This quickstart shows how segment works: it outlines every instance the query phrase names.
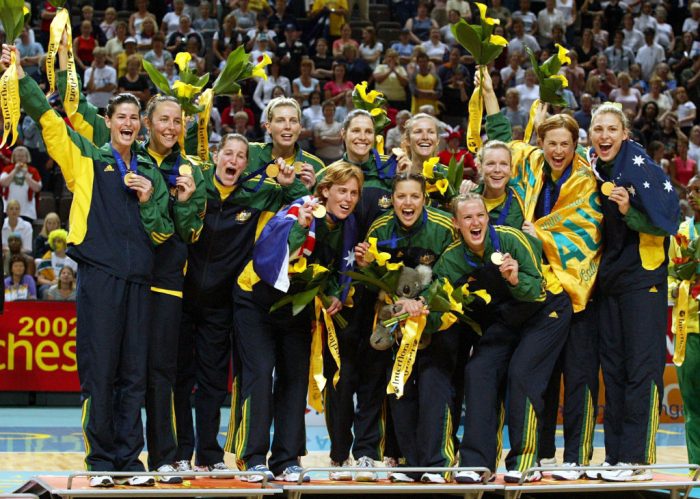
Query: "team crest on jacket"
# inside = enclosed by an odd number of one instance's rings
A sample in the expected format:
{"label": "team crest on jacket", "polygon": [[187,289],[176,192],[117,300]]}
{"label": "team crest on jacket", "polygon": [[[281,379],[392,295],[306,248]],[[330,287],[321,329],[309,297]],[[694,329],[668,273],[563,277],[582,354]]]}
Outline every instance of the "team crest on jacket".
{"label": "team crest on jacket", "polygon": [[251,217],[252,215],[251,211],[247,210],[242,210],[244,211],[239,212],[235,217],[236,222],[240,223],[244,223],[248,221]]}
{"label": "team crest on jacket", "polygon": [[391,198],[390,196],[385,194],[378,201],[378,206],[383,209],[388,209],[391,205]]}

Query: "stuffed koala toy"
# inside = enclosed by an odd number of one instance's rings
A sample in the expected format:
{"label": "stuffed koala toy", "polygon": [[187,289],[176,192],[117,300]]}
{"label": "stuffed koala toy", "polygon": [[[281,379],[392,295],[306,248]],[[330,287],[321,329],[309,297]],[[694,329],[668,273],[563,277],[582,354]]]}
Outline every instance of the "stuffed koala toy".
{"label": "stuffed koala toy", "polygon": [[[416,298],[430,283],[432,279],[432,271],[431,267],[424,265],[419,265],[415,268],[407,267],[403,267],[397,283],[395,295],[399,298]],[[389,319],[402,311],[402,304],[395,303],[390,305],[384,305],[379,309],[377,321],[373,332],[370,338],[370,343],[373,348],[379,350],[385,350],[391,348],[395,341],[394,331],[398,326],[391,326],[387,327],[382,325],[382,321]],[[384,296],[380,295],[380,300],[384,302]],[[429,334],[424,337],[429,341]],[[428,346],[426,342],[424,346]]]}

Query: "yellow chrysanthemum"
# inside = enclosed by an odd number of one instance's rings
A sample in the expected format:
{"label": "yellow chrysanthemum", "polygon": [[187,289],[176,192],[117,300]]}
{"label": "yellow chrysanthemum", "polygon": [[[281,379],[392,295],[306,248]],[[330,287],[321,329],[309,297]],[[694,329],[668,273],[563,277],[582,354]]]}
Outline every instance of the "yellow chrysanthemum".
{"label": "yellow chrysanthemum", "polygon": [[568,87],[568,82],[567,78],[564,75],[558,74],[554,75],[552,75],[551,78],[557,79],[562,81],[562,84],[564,88]]}
{"label": "yellow chrysanthemum", "polygon": [[267,80],[267,74],[264,68],[272,62],[268,54],[263,52],[263,58],[258,64],[253,67],[252,72],[252,77],[258,77]]}
{"label": "yellow chrysanthemum", "polygon": [[174,61],[177,66],[181,72],[189,70],[189,65],[192,55],[188,52],[179,52],[176,56]]}
{"label": "yellow chrysanthemum", "polygon": [[176,96],[176,97],[184,99],[191,99],[198,93],[204,88],[185,83],[179,80],[173,83],[172,89]]}
{"label": "yellow chrysanthemum", "polygon": [[305,257],[300,257],[299,259],[294,262],[290,269],[290,273],[301,273],[305,271],[307,267],[307,261]]}
{"label": "yellow chrysanthemum", "polygon": [[375,90],[373,90],[367,93],[367,88],[368,82],[364,81],[356,85],[356,88],[362,100],[368,103],[374,103],[377,98],[383,95],[382,93]]}
{"label": "yellow chrysanthemum", "polygon": [[503,37],[499,35],[491,35],[489,38],[489,42],[495,45],[501,46],[504,47],[508,45],[508,41]]}
{"label": "yellow chrysanthemum", "polygon": [[487,7],[484,3],[475,2],[475,4],[478,8],[480,13],[480,17],[483,22],[487,24],[492,25],[500,24],[500,19],[491,18],[487,16]]}
{"label": "yellow chrysanthemum", "polygon": [[368,241],[371,247],[366,251],[372,255],[379,266],[384,266],[391,257],[389,253],[384,252],[380,252],[377,247],[377,242],[378,242],[376,237],[369,237]]}
{"label": "yellow chrysanthemum", "polygon": [[427,160],[423,162],[423,168],[422,172],[424,177],[427,179],[432,179],[434,176],[434,166],[438,163],[439,159],[438,157],[432,157]]}
{"label": "yellow chrysanthemum", "polygon": [[571,60],[569,56],[568,57],[569,50],[565,48],[561,45],[559,44],[555,44],[557,48],[558,52],[557,53],[557,57],[562,64],[571,64]]}

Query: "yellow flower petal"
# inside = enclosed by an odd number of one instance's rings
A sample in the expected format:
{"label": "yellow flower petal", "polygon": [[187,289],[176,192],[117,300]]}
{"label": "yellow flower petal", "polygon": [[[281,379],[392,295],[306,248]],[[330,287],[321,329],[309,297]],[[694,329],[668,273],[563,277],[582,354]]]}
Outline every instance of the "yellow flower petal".
{"label": "yellow flower petal", "polygon": [[302,256],[299,259],[295,261],[290,270],[291,273],[301,273],[305,271],[307,267],[307,262],[306,258]]}
{"label": "yellow flower petal", "polygon": [[379,266],[384,266],[391,257],[390,253],[383,252],[379,252],[377,245],[377,238],[371,236],[368,240],[370,247],[367,251],[375,257],[375,260]]}
{"label": "yellow flower petal", "polygon": [[444,195],[449,185],[449,183],[446,178],[445,180],[444,178],[436,181],[435,185],[440,194]]}
{"label": "yellow flower petal", "polygon": [[503,37],[499,35],[491,35],[489,39],[489,42],[495,45],[502,46],[504,47],[508,45],[508,41]]}
{"label": "yellow flower petal", "polygon": [[376,108],[375,108],[369,111],[371,116],[374,117],[378,116],[379,115],[384,114],[387,112],[382,108],[378,108],[380,107]]}
{"label": "yellow flower petal", "polygon": [[267,76],[266,72],[264,68],[271,63],[271,59],[267,53],[264,53],[262,59],[252,70],[252,77],[258,77],[267,80]]}
{"label": "yellow flower petal", "polygon": [[480,13],[480,19],[483,21],[481,22],[489,25],[500,24],[500,20],[488,17],[486,13],[487,11],[487,7],[484,3],[475,2],[475,4],[478,8]]}
{"label": "yellow flower petal", "polygon": [[438,163],[439,159],[438,157],[432,157],[423,162],[423,175],[426,179],[430,179],[434,177],[434,166]]}
{"label": "yellow flower petal", "polygon": [[403,262],[398,262],[394,263],[388,262],[387,261],[386,266],[387,271],[392,271],[399,270],[402,266],[403,268]]}
{"label": "yellow flower petal", "polygon": [[203,87],[200,87],[185,83],[179,80],[174,82],[172,88],[173,91],[178,98],[191,100],[197,93],[201,92]]}
{"label": "yellow flower petal", "polygon": [[554,75],[552,75],[551,78],[561,80],[564,88],[568,87],[568,82],[567,78],[564,75],[558,74]]}
{"label": "yellow flower petal", "polygon": [[559,44],[555,44],[558,50],[557,55],[557,57],[562,64],[571,64],[571,60],[569,56],[568,57],[569,50],[565,48]]}
{"label": "yellow flower petal", "polygon": [[486,290],[482,289],[480,290],[474,291],[473,295],[474,294],[484,300],[487,305],[491,302],[491,296]]}
{"label": "yellow flower petal", "polygon": [[178,67],[181,72],[189,70],[189,63],[191,60],[191,54],[188,52],[179,52],[175,58],[175,63]]}
{"label": "yellow flower petal", "polygon": [[377,98],[383,95],[380,91],[373,90],[367,93],[367,88],[368,84],[365,80],[361,83],[357,84],[355,88],[356,88],[362,100],[368,103],[374,103]]}
{"label": "yellow flower petal", "polygon": [[320,274],[327,273],[329,270],[325,267],[319,264],[313,264],[311,265],[312,271],[312,276],[315,277]]}

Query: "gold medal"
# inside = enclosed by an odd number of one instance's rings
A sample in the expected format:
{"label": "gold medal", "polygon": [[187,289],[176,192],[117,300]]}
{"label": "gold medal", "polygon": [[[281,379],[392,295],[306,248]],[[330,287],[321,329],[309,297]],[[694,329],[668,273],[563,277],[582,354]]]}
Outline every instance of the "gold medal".
{"label": "gold medal", "polygon": [[272,178],[276,178],[279,175],[280,171],[280,167],[275,163],[270,163],[272,164],[268,165],[265,171],[267,176]]}
{"label": "gold medal", "polygon": [[615,184],[611,182],[607,181],[609,182],[604,182],[601,186],[601,193],[607,197],[611,194],[615,186]]}
{"label": "gold medal", "polygon": [[192,176],[192,167],[189,165],[185,164],[179,166],[179,175],[182,176]]}
{"label": "gold medal", "polygon": [[130,180],[135,177],[135,174],[133,172],[129,171],[130,172],[127,172],[123,178],[124,183],[128,188],[129,184],[128,186]]}
{"label": "gold medal", "polygon": [[300,174],[302,171],[304,164],[304,162],[299,161],[295,161],[292,165],[296,174]]}
{"label": "gold medal", "polygon": [[497,266],[501,266],[502,265],[504,260],[503,255],[503,254],[499,252],[495,252],[493,253],[492,253],[490,258],[492,263]]}
{"label": "gold medal", "polygon": [[312,213],[315,218],[320,219],[325,217],[327,212],[327,211],[324,205],[318,204],[313,208]]}

